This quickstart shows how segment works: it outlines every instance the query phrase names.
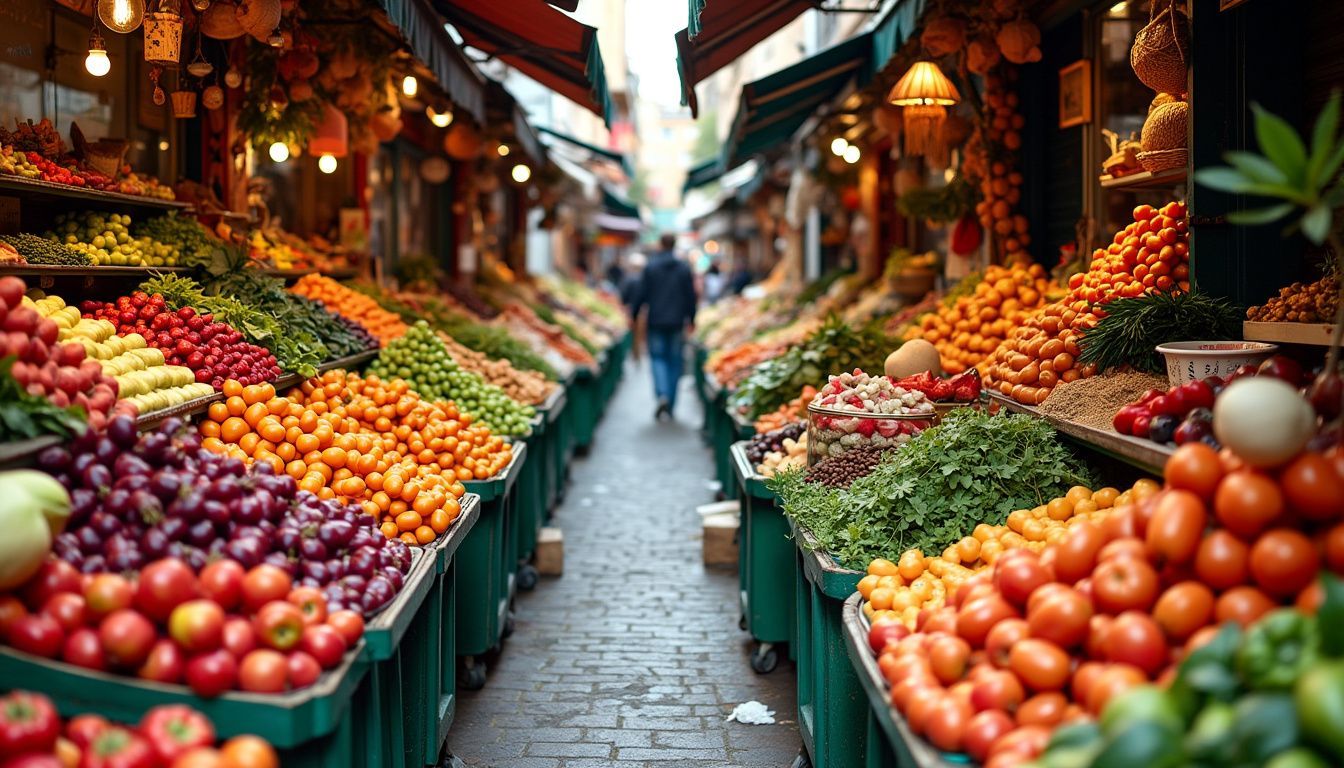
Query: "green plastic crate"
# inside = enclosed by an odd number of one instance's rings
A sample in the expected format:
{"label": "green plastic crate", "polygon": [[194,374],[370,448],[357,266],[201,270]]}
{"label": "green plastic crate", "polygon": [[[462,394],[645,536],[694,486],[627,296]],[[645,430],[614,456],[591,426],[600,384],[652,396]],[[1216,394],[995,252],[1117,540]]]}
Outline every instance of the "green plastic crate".
{"label": "green plastic crate", "polygon": [[861,611],[861,595],[854,593],[843,603],[842,616],[846,647],[853,670],[867,698],[866,734],[867,744],[863,768],[889,768],[893,766],[921,768],[958,768],[970,762],[966,755],[942,753],[912,733],[903,717],[891,707],[887,684],[878,666],[876,657],[868,646],[868,623]]}
{"label": "green plastic crate", "polygon": [[531,560],[535,550],[539,530],[542,524],[546,507],[545,482],[547,441],[545,433],[547,425],[544,414],[538,414],[534,420],[532,433],[527,440],[526,457],[518,483],[517,517],[515,559],[520,568]]}
{"label": "green plastic crate", "polygon": [[793,654],[797,664],[797,697],[800,732],[814,768],[853,768],[862,764],[866,750],[866,698],[846,652],[842,613],[843,603],[855,590],[862,573],[839,567],[830,555],[817,549],[817,544],[808,532],[790,521],[795,543],[796,616]]}
{"label": "green plastic crate", "polygon": [[789,642],[793,635],[796,610],[793,573],[796,548],[791,538],[790,527],[776,496],[766,485],[765,478],[757,474],[746,456],[747,443],[743,441],[731,446],[731,454],[740,495],[741,519],[739,530],[739,569],[742,615],[750,635],[761,644],[752,660],[753,669],[764,673],[773,668],[770,645]]}
{"label": "green plastic crate", "polygon": [[564,431],[562,419],[563,411],[566,405],[566,391],[564,385],[558,385],[547,400],[538,408],[538,413],[546,422],[543,432],[544,448],[538,463],[542,471],[543,513],[543,521],[549,521],[550,511],[558,504],[563,480],[563,470],[564,460],[562,439]]}
{"label": "green plastic crate", "polygon": [[580,368],[576,374],[573,386],[569,394],[571,408],[573,413],[571,438],[576,449],[587,449],[592,442],[598,417],[598,408],[600,396],[600,385],[599,380],[600,372],[587,368]]}
{"label": "green plastic crate", "polygon": [[136,723],[150,707],[167,704],[186,704],[210,717],[220,738],[250,733],[264,738],[281,752],[281,763],[288,768],[345,768],[360,764],[354,748],[356,726],[351,699],[369,667],[360,645],[336,668],[324,674],[312,687],[279,695],[230,692],[211,700],[198,697],[185,686],[160,684],[89,670],[33,656],[8,648],[0,648],[0,687],[38,691],[50,697],[64,717],[85,713],[99,714],[118,722]]}
{"label": "green plastic crate", "polygon": [[458,550],[456,557],[459,568],[456,585],[458,620],[456,631],[457,655],[475,657],[499,646],[504,632],[511,593],[514,569],[511,529],[516,484],[526,457],[526,443],[515,446],[514,459],[500,474],[489,480],[464,482],[468,490],[480,497],[480,518]]}
{"label": "green plastic crate", "polygon": [[715,470],[715,479],[719,482],[721,491],[725,499],[737,499],[738,490],[730,452],[731,445],[737,441],[736,430],[728,412],[728,400],[729,392],[718,387],[711,378],[711,391],[715,396],[711,405],[713,416],[711,427],[711,441]]}

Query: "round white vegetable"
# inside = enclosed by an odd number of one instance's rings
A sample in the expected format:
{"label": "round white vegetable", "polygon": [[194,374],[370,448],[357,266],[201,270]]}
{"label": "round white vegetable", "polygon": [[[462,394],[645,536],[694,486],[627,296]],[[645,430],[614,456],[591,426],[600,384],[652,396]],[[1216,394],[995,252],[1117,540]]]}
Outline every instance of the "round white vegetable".
{"label": "round white vegetable", "polygon": [[1313,410],[1296,389],[1282,380],[1267,376],[1238,378],[1217,397],[1214,409],[1213,429],[1217,439],[1248,464],[1258,467],[1277,466],[1291,459],[1303,449],[1315,432],[1315,416]]}

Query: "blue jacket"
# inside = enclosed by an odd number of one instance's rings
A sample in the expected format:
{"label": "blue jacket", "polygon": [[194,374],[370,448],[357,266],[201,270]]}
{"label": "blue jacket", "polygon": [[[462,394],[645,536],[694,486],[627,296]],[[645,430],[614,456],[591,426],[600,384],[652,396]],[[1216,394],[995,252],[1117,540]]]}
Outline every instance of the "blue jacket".
{"label": "blue jacket", "polygon": [[693,322],[696,309],[697,301],[693,278],[689,265],[676,257],[669,250],[653,254],[641,277],[636,300],[631,308],[632,316],[637,318],[646,305],[648,309],[647,324],[650,329],[666,331],[682,329]]}

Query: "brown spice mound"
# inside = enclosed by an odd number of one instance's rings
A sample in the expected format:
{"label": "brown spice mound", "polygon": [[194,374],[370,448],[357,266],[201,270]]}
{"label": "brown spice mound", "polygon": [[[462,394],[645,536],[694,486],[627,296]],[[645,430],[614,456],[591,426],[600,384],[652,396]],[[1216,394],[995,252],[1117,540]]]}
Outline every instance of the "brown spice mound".
{"label": "brown spice mound", "polygon": [[1039,409],[1043,414],[1098,429],[1111,430],[1113,417],[1120,408],[1135,401],[1148,389],[1166,390],[1170,385],[1166,377],[1136,372],[1113,372],[1057,385]]}

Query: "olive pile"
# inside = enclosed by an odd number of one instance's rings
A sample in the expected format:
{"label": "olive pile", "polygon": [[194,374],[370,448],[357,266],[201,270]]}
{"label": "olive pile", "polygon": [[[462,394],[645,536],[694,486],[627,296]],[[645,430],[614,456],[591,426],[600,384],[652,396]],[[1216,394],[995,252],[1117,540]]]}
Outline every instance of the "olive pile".
{"label": "olive pile", "polygon": [[869,474],[877,467],[885,451],[875,447],[866,446],[853,449],[837,456],[825,458],[808,469],[806,475],[806,481],[836,488],[847,488],[854,481]]}
{"label": "olive pile", "polygon": [[796,422],[766,433],[755,435],[749,442],[746,448],[747,459],[755,466],[764,462],[767,454],[774,452],[785,453],[784,439],[791,439],[796,440],[804,433],[806,426],[803,422]]}
{"label": "olive pile", "polygon": [[13,247],[29,264],[42,265],[88,266],[92,263],[88,256],[58,242],[27,233],[21,233],[14,235],[7,235],[0,238]]}

